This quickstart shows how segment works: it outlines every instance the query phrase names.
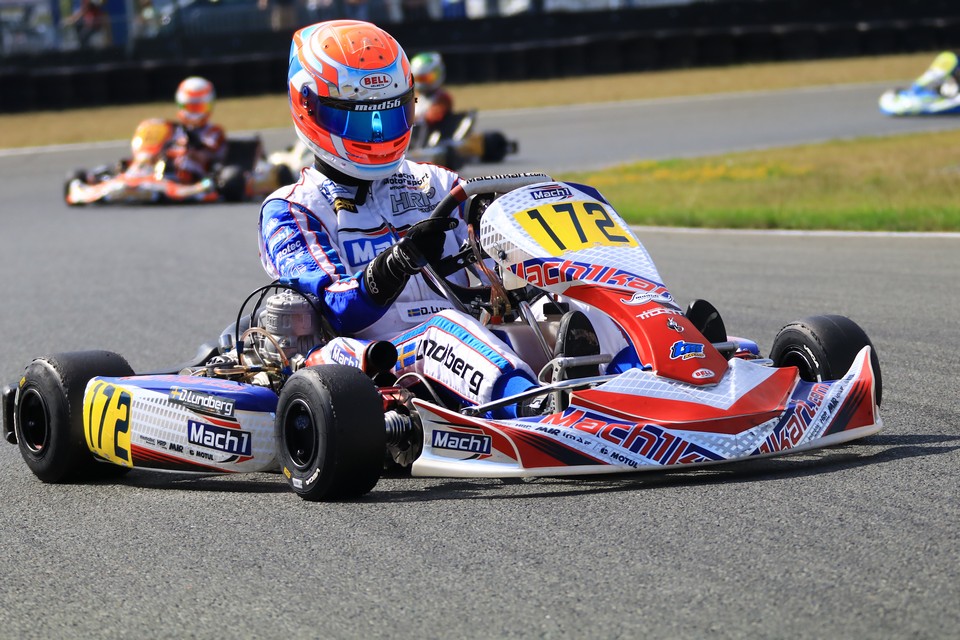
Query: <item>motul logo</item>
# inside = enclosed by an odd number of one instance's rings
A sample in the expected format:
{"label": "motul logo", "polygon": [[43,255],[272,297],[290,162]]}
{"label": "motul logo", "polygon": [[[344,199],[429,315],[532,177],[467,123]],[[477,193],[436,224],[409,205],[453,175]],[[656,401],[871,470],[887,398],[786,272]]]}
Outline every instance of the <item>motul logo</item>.
{"label": "motul logo", "polygon": [[362,78],[360,83],[364,88],[371,89],[380,89],[389,86],[392,82],[391,76],[387,74],[370,74]]}

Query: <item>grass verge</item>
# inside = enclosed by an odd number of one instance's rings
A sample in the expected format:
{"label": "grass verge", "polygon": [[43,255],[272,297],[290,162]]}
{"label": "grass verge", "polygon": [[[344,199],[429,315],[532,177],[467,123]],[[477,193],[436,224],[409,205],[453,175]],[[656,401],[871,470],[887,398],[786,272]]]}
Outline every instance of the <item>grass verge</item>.
{"label": "grass verge", "polygon": [[598,172],[565,174],[556,177],[592,185],[614,203],[619,213],[632,224],[721,228],[875,230],[894,231],[960,231],[960,131],[861,139],[729,154],[703,158],[640,162]]}

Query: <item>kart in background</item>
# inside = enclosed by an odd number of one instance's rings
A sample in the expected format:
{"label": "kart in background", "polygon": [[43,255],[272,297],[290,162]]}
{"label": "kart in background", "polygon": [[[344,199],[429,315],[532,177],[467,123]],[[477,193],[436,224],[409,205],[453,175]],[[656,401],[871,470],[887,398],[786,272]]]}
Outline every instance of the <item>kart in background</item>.
{"label": "kart in background", "polygon": [[458,171],[468,164],[491,164],[503,161],[507,155],[518,153],[518,142],[509,139],[500,131],[476,131],[476,111],[471,111],[451,113],[437,128],[429,128],[422,124],[417,124],[413,127],[410,146],[406,156],[415,161],[436,164]]}
{"label": "kart in background", "polygon": [[[766,358],[752,339],[729,337],[717,312],[707,301],[695,301],[683,312],[663,283],[648,252],[607,200],[592,187],[555,181],[540,173],[470,179],[446,196],[431,215],[448,216],[463,203],[470,234],[460,251],[423,270],[456,308],[485,320],[540,375],[538,388],[480,406],[463,407],[446,401],[441,387],[416,373],[400,373],[397,363],[428,356],[426,350],[399,354],[391,341],[362,344],[333,334],[319,312],[319,301],[280,281],[253,292],[215,347],[204,347],[193,361],[162,373],[136,374],[121,356],[108,352],[64,353],[33,359],[20,379],[2,391],[3,432],[38,478],[51,483],[117,476],[135,467],[207,473],[280,471],[296,494],[311,501],[362,496],[373,489],[386,468],[419,476],[484,477],[574,476],[696,467],[811,450],[864,437],[880,430],[881,375],[878,357],[862,328],[844,316],[814,316],[784,325]],[[634,346],[640,365],[584,376],[582,369],[610,362],[612,354],[553,357],[558,318],[550,309],[566,301],[581,301],[613,319]],[[469,349],[452,342],[444,347],[449,376],[467,375]],[[515,404],[538,408],[527,418],[493,419],[499,407]],[[472,287],[456,287],[449,278],[465,269],[474,273]],[[248,315],[245,306],[255,298],[260,299]]]}
{"label": "kart in background", "polygon": [[958,57],[954,52],[943,52],[937,56],[929,68],[908,87],[886,90],[879,99],[879,108],[882,113],[895,116],[916,115],[943,115],[960,113],[960,88],[957,77]]}
{"label": "kart in background", "polygon": [[194,183],[179,182],[165,152],[175,132],[174,123],[161,119],[147,119],[138,124],[131,141],[131,158],[120,161],[114,166],[75,170],[68,175],[64,187],[64,197],[67,205],[83,205],[99,203],[119,203],[124,204],[147,203],[212,202],[220,201],[237,202],[267,195],[280,186],[292,182],[292,176],[286,166],[269,164],[264,154],[261,140],[256,136],[227,138],[227,158],[207,176]]}
{"label": "kart in background", "polygon": [[[452,114],[438,129],[430,130],[420,123],[413,126],[411,133],[411,141],[405,156],[410,160],[443,166],[458,172],[467,164],[502,162],[507,155],[518,153],[518,142],[508,139],[499,131],[475,132],[476,112],[470,111]],[[298,139],[294,145],[268,155],[269,163],[286,165],[295,174],[314,163],[313,153]]]}

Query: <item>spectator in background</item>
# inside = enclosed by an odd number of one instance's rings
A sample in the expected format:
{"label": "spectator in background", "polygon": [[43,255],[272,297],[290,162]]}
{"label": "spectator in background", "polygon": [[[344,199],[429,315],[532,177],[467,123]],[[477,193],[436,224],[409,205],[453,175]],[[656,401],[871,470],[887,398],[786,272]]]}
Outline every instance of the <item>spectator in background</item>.
{"label": "spectator in background", "polygon": [[138,38],[147,38],[156,36],[160,27],[160,17],[153,3],[153,0],[137,0],[138,9],[134,16],[134,36]]}
{"label": "spectator in background", "polygon": [[403,22],[415,22],[430,21],[432,17],[429,11],[429,0],[402,0]]}
{"label": "spectator in background", "polygon": [[296,4],[297,0],[258,0],[258,9],[263,10],[270,9],[270,17],[271,29],[274,31],[292,31],[296,26],[297,19],[296,12]]}
{"label": "spectator in background", "polygon": [[74,28],[81,48],[98,47],[108,46],[112,41],[109,19],[103,8],[103,0],[81,0],[76,10],[64,21],[64,25]]}
{"label": "spectator in background", "polygon": [[345,18],[356,20],[365,21],[369,20],[369,8],[366,0],[344,0],[344,5],[343,9]]}

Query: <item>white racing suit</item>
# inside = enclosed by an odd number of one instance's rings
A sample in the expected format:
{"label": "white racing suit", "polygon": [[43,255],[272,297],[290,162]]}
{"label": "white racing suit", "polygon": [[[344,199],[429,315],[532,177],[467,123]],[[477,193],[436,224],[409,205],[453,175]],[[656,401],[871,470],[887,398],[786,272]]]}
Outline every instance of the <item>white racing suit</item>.
{"label": "white racing suit", "polygon": [[[456,174],[438,166],[404,161],[392,176],[371,183],[363,205],[356,202],[357,187],[337,184],[312,167],[303,170],[298,183],[277,190],[263,202],[260,219],[260,258],[270,277],[293,279],[298,290],[318,296],[328,321],[341,336],[319,349],[319,361],[359,365],[363,344],[375,340],[391,340],[398,349],[397,375],[417,371],[467,404],[479,404],[532,387],[536,374],[501,340],[472,317],[457,311],[419,275],[411,277],[395,301],[385,308],[372,302],[361,274],[368,263],[399,239],[411,225],[425,218],[460,179]],[[467,234],[464,223],[447,233],[443,255],[455,254]]]}

